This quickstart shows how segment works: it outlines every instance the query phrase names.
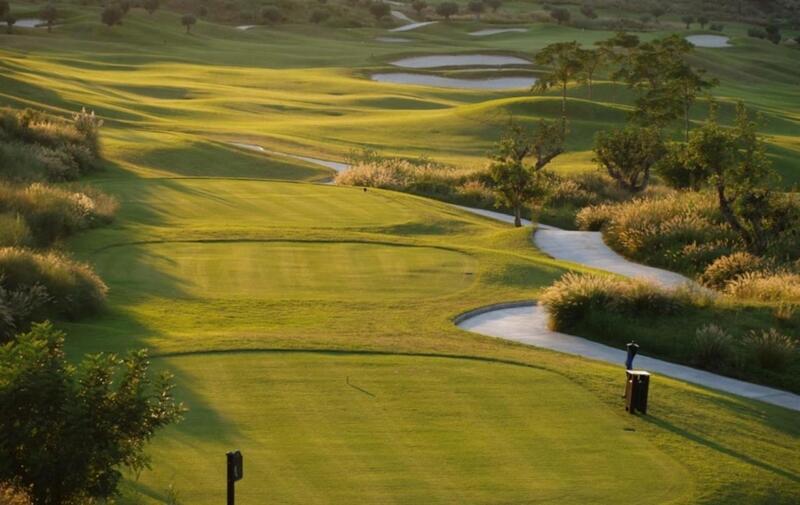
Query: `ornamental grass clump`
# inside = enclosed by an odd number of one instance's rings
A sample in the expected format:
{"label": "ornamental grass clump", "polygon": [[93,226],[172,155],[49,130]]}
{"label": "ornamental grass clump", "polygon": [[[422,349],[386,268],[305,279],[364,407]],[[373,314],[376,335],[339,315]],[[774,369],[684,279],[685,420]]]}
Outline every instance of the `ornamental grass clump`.
{"label": "ornamental grass clump", "polygon": [[546,308],[549,314],[550,328],[556,330],[566,330],[588,317],[594,311],[634,316],[661,316],[677,314],[692,303],[692,294],[686,290],[669,290],[644,279],[622,279],[606,276],[568,273],[543,292],[540,301]]}
{"label": "ornamental grass clump", "polygon": [[735,355],[734,340],[728,332],[716,325],[711,324],[702,327],[697,330],[691,346],[692,358],[692,364],[701,368],[712,370],[719,370],[725,368]]}
{"label": "ornamental grass clump", "polygon": [[626,256],[649,264],[691,273],[703,272],[709,263],[721,256],[731,253],[740,248],[740,240],[730,227],[722,222],[713,199],[708,193],[670,193],[665,196],[652,198],[638,198],[629,202],[614,204],[604,204],[583,209],[578,215],[577,222],[581,229],[603,229],[606,242],[615,250]]}
{"label": "ornamental grass clump", "polygon": [[0,273],[6,290],[17,291],[39,286],[45,289],[49,300],[45,308],[49,317],[65,317],[71,319],[97,312],[104,304],[108,288],[87,264],[75,261],[56,252],[41,253],[14,247],[0,248]]}
{"label": "ornamental grass clump", "polygon": [[0,182],[0,246],[20,246],[45,247],[78,231],[110,222],[117,208],[116,199],[91,188],[77,188],[55,187],[39,183],[23,186]]}
{"label": "ornamental grass clump", "polygon": [[765,272],[770,270],[770,266],[764,258],[759,257],[747,252],[743,251],[720,257],[713,261],[706,269],[699,278],[700,282],[707,287],[715,289],[723,289],[729,282],[737,279],[746,274],[758,272]]}
{"label": "ornamental grass clump", "polygon": [[762,272],[751,272],[745,273],[726,283],[724,292],[737,298],[770,302],[800,302],[800,274],[786,271],[774,273]]}
{"label": "ornamental grass clump", "polygon": [[797,357],[798,343],[790,337],[779,332],[775,329],[750,332],[745,340],[745,344],[748,350],[750,355],[760,367],[768,370],[779,371],[783,369]]}

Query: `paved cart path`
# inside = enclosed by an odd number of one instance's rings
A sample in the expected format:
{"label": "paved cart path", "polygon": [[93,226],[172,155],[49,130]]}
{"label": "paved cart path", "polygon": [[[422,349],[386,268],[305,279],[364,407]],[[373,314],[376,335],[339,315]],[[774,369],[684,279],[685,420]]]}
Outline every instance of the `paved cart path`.
{"label": "paved cart path", "polygon": [[[616,364],[623,366],[626,356],[624,351],[579,337],[548,330],[548,317],[544,308],[532,302],[522,304],[504,304],[481,308],[459,316],[456,323],[460,328],[481,334]],[[615,252],[605,245],[599,232],[567,231],[540,223],[534,236],[534,242],[538,248],[553,257],[630,277],[640,276],[669,287],[676,287],[692,280],[675,273],[631,262]],[[677,364],[640,355],[635,360],[637,367],[706,387],[800,411],[800,395],[738,380]],[[329,161],[303,156],[270,151],[254,144],[234,144],[240,147],[266,153],[298,159],[340,171],[349,167],[344,163]],[[513,225],[513,216],[490,210],[453,206],[468,212]],[[522,220],[525,227],[533,224],[528,220]]]}

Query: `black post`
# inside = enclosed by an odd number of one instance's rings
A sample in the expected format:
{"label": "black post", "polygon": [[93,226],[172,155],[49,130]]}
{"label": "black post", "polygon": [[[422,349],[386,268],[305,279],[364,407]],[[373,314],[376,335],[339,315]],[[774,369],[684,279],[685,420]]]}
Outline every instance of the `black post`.
{"label": "black post", "polygon": [[243,477],[243,457],[240,451],[230,452],[226,453],[227,467],[227,505],[235,505],[235,482],[239,480]]}

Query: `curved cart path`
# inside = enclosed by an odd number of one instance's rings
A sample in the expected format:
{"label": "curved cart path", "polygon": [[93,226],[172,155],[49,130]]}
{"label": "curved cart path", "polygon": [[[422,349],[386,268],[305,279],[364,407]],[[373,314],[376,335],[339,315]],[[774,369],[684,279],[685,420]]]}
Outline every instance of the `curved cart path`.
{"label": "curved cart path", "polygon": [[[620,365],[624,364],[626,356],[624,351],[582,338],[548,330],[548,316],[544,308],[532,302],[492,305],[458,316],[456,323],[460,328],[481,334]],[[617,254],[605,245],[599,232],[568,231],[540,224],[534,236],[535,245],[553,257],[628,276],[643,276],[670,288],[692,281],[678,274],[634,263]],[[639,355],[635,362],[641,368],[691,383],[794,410],[800,412],[800,395],[738,380],[657,359]],[[267,150],[258,145],[237,143],[237,147],[303,160],[340,171],[348,168],[348,164]],[[454,205],[455,208],[498,221],[513,224],[513,217],[499,212]],[[532,224],[530,220],[522,220],[527,227]]]}

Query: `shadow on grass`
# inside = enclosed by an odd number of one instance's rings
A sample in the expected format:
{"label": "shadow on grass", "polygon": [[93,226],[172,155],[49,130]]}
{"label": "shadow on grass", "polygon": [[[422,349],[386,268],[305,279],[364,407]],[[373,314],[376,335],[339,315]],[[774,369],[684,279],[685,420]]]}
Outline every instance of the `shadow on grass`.
{"label": "shadow on grass", "polygon": [[723,445],[710,439],[689,431],[684,428],[675,425],[666,420],[650,415],[641,417],[642,420],[664,430],[666,430],[678,436],[740,461],[748,465],[753,466],[800,484],[800,476],[796,473],[780,468],[774,465],[757,459],[742,453],[732,448]]}

